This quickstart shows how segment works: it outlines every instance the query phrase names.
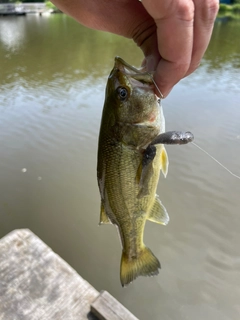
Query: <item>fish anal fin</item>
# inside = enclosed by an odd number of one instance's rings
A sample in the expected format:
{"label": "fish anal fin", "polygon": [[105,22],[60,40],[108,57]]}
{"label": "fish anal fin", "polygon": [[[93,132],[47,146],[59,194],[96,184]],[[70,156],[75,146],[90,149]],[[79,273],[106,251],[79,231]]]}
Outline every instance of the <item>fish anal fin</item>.
{"label": "fish anal fin", "polygon": [[103,203],[101,203],[100,214],[100,220],[99,224],[111,224],[111,222],[106,213],[105,210]]}
{"label": "fish anal fin", "polygon": [[156,223],[164,225],[167,225],[169,221],[169,217],[166,209],[163,205],[158,197],[156,197],[152,208],[150,213],[148,219],[149,220]]}
{"label": "fish anal fin", "polygon": [[133,258],[128,257],[128,256],[123,250],[122,254],[121,263],[120,278],[122,286],[126,286],[139,276],[153,276],[158,274],[159,272],[160,267],[161,269],[160,263],[149,248],[148,248],[144,246],[143,247],[141,251],[138,255],[137,257]]}
{"label": "fish anal fin", "polygon": [[167,153],[165,147],[163,147],[161,153],[161,165],[162,163],[161,169],[165,178],[166,178],[168,172],[168,168],[169,162]]}

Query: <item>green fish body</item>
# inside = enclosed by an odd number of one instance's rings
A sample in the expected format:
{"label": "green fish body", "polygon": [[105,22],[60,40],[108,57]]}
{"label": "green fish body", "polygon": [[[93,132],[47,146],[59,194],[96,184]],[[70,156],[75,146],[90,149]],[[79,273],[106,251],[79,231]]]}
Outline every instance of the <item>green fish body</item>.
{"label": "green fish body", "polygon": [[165,132],[165,122],[159,98],[154,94],[154,85],[151,75],[141,72],[117,57],[114,67],[109,76],[106,89],[106,93],[99,138],[98,155],[97,176],[101,199],[100,223],[112,223],[118,228],[122,246],[122,252],[120,278],[123,287],[139,276],[150,276],[158,274],[161,265],[149,248],[144,245],[143,238],[146,219],[166,226],[169,220],[167,212],[156,194],[156,190],[161,169],[166,177],[168,169],[168,157],[163,144],[150,146],[151,142],[160,134]]}

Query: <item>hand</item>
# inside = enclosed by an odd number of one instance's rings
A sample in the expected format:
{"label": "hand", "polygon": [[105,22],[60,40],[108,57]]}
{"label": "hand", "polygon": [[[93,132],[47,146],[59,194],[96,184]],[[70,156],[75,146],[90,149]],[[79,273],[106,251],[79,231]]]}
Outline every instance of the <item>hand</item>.
{"label": "hand", "polygon": [[133,39],[142,50],[145,56],[143,63],[148,71],[154,71],[154,79],[165,98],[174,85],[183,78],[192,73],[199,65],[202,57],[209,43],[215,19],[218,11],[219,0],[142,0],[142,3],[136,0],[52,0],[58,7],[81,23],[91,28],[110,32],[124,36]]}

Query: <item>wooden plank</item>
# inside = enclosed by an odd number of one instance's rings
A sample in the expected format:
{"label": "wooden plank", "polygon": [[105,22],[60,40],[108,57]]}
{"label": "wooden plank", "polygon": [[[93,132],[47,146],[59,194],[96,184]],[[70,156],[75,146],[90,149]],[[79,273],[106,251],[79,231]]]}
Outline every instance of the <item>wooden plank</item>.
{"label": "wooden plank", "polygon": [[98,292],[62,259],[35,235],[31,231],[26,229],[15,230],[0,240],[0,320],[62,320],[98,320],[138,320],[130,312],[106,291]]}
{"label": "wooden plank", "polygon": [[91,310],[93,314],[97,316],[100,320],[138,320],[135,316],[106,291],[102,291],[98,297],[96,299],[91,305]]}
{"label": "wooden plank", "polygon": [[0,240],[0,320],[47,320],[51,319],[58,320],[80,320],[84,319],[92,320],[97,318],[90,311],[90,305],[99,294],[90,284],[79,276],[70,266],[29,230],[24,229],[14,231]]}

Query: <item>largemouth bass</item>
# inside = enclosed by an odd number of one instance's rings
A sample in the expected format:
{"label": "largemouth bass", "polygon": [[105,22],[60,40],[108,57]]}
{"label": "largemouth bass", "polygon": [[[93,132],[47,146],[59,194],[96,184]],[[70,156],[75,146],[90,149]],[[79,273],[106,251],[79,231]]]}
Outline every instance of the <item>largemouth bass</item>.
{"label": "largemouth bass", "polygon": [[160,263],[151,250],[144,245],[143,240],[144,227],[147,220],[165,225],[169,222],[169,217],[165,208],[156,194],[160,171],[166,176],[168,171],[168,157],[163,143],[186,143],[192,140],[191,132],[186,134],[173,132],[165,133],[165,122],[160,100],[154,92],[154,83],[151,74],[141,72],[137,69],[129,65],[120,58],[116,56],[114,67],[109,76],[106,88],[106,93],[99,138],[97,174],[98,182],[101,198],[100,223],[113,223],[119,231],[122,247],[122,252],[120,272],[120,279],[123,287],[139,276],[151,276],[159,274]]}

